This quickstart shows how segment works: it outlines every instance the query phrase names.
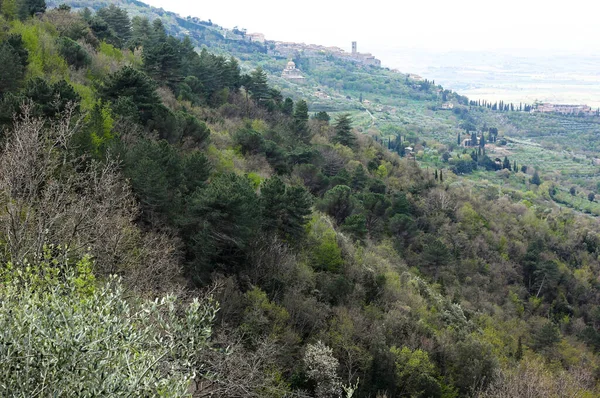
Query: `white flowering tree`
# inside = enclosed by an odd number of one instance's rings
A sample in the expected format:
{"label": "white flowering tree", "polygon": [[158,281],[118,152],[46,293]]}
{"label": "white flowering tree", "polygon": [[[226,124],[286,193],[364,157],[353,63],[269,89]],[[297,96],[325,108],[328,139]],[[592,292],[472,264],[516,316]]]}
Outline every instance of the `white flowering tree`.
{"label": "white flowering tree", "polygon": [[325,398],[340,397],[342,388],[341,382],[337,372],[339,364],[338,360],[333,355],[333,350],[329,347],[320,341],[316,343],[307,345],[304,357],[304,361],[307,377],[315,383],[315,398]]}

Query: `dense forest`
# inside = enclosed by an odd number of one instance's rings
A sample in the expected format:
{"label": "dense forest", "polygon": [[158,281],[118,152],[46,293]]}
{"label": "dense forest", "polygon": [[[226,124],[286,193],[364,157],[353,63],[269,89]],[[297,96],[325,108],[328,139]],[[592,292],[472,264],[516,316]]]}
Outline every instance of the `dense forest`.
{"label": "dense forest", "polygon": [[403,157],[354,128],[351,116],[311,112],[311,103],[285,97],[270,85],[261,67],[244,74],[236,58],[197,49],[190,40],[170,37],[161,20],[129,15],[117,6],[73,12],[66,4],[48,10],[43,0],[1,0],[0,5],[0,263],[0,396],[329,397],[598,397],[600,334],[600,239],[598,220],[553,206],[543,192],[524,203],[497,192],[475,192],[451,171],[422,169],[414,157]]}

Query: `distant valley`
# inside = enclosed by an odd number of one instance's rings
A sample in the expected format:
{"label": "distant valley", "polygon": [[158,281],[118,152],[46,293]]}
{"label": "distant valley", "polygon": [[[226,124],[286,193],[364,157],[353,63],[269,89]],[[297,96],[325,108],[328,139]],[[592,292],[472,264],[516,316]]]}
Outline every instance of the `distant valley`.
{"label": "distant valley", "polygon": [[520,102],[532,103],[536,100],[555,103],[586,104],[595,107],[600,106],[600,72],[597,67],[599,56],[591,54],[558,54],[539,51],[509,50],[490,52],[460,51],[445,52],[441,51],[405,48],[384,48],[373,51],[383,59],[385,65],[406,72],[417,73],[428,79],[433,80],[474,100],[480,99],[489,101]]}

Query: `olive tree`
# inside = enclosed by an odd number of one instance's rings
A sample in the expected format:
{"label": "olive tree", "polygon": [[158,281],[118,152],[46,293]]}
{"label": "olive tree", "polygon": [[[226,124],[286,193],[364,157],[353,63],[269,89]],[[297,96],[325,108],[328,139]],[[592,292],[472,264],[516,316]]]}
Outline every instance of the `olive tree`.
{"label": "olive tree", "polygon": [[0,269],[0,390],[0,396],[25,397],[75,396],[148,397],[176,397],[189,396],[190,381],[211,377],[202,367],[202,352],[208,349],[217,307],[210,298],[193,300],[186,305],[180,305],[174,295],[148,301],[128,300],[119,279],[113,277],[103,284],[97,282],[91,272],[92,263],[89,257],[84,257],[71,265],[54,255],[61,249],[54,247],[45,249],[43,258],[20,266],[9,264]]}

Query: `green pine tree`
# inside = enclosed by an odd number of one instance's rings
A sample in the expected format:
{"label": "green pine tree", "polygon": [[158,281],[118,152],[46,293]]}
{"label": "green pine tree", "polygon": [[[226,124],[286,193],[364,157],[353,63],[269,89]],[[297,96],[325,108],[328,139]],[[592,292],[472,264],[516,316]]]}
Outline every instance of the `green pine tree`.
{"label": "green pine tree", "polygon": [[337,118],[334,126],[335,136],[333,137],[333,141],[349,147],[353,147],[356,139],[352,131],[352,120],[349,114],[342,114]]}
{"label": "green pine tree", "polygon": [[269,88],[267,82],[267,76],[263,69],[259,65],[255,70],[251,72],[248,83],[247,88],[251,95],[253,99],[259,103],[259,104],[265,101],[269,98]]}

